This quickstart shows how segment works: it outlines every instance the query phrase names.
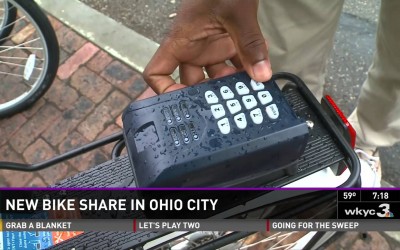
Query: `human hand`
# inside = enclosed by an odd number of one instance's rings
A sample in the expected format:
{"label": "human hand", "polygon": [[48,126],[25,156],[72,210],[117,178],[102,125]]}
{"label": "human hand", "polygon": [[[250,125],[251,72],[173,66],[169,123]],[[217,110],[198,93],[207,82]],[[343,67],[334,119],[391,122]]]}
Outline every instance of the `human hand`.
{"label": "human hand", "polygon": [[[183,0],[183,1],[171,31],[161,44],[159,48],[150,61],[143,74],[145,80],[155,92],[159,94],[195,84],[205,80],[203,67],[210,78],[215,78],[225,76],[245,69],[252,79],[261,82],[269,80],[272,74],[267,45],[260,30],[257,19],[258,0]],[[176,84],[171,75],[178,66],[180,71],[180,84]],[[226,60],[231,61],[234,66],[227,65]]]}

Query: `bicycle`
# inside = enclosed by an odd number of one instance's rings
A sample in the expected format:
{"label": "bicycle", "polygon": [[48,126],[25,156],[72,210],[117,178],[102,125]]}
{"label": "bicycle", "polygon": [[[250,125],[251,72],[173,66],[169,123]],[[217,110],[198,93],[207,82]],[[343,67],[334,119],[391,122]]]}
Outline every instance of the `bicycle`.
{"label": "bicycle", "polygon": [[[283,73],[274,75],[275,80],[282,79],[290,82],[282,90],[286,98],[300,117],[307,117],[313,124],[310,133],[311,140],[307,144],[306,150],[298,162],[298,172],[293,175],[286,175],[273,180],[268,179],[267,187],[286,187],[292,183],[307,178],[322,174],[326,180],[334,180],[333,187],[360,187],[361,166],[356,154],[350,145],[354,138],[343,126],[346,122],[345,118],[338,110],[334,103],[329,102],[329,98],[321,105],[314,97],[302,81],[294,75]],[[188,249],[218,249],[231,244],[242,244],[242,240],[255,232],[234,232],[194,234],[187,232],[174,233],[156,232],[87,232],[50,248],[57,249],[86,248],[88,243],[93,248],[104,248],[106,244],[109,249]],[[0,162],[0,168],[4,169],[24,171],[34,171],[46,168],[112,142],[116,142],[112,154],[113,160],[106,162],[87,171],[52,186],[56,188],[77,187],[83,188],[125,187],[136,187],[135,177],[133,173],[131,164],[127,156],[120,156],[124,145],[124,139],[122,133],[117,133],[46,161],[31,165]],[[310,191],[299,194],[289,194],[284,198],[280,192],[268,191],[263,191],[255,197],[248,197],[240,204],[247,204],[238,207],[234,204],[228,204],[213,218],[241,218],[258,212],[258,218],[314,218],[315,213],[310,216],[310,211],[323,211],[315,214],[326,218],[331,218],[335,210],[336,193],[327,193],[316,191]],[[312,232],[293,237],[293,233],[282,233],[265,238],[274,242],[271,246],[275,247],[285,240],[290,241],[286,249],[314,249],[320,247],[333,236],[336,232]],[[124,215],[126,219],[143,218],[143,211],[135,211]],[[347,165],[347,176],[337,182],[335,176],[342,176],[343,170]],[[176,247],[182,241],[183,248]],[[245,247],[244,243],[238,248]],[[181,240],[175,245],[177,239]]]}
{"label": "bicycle", "polygon": [[0,76],[1,80],[0,89],[0,118],[7,117],[19,112],[28,108],[40,98],[50,87],[57,73],[59,60],[59,48],[57,38],[54,30],[48,19],[37,4],[32,0],[0,0]]}

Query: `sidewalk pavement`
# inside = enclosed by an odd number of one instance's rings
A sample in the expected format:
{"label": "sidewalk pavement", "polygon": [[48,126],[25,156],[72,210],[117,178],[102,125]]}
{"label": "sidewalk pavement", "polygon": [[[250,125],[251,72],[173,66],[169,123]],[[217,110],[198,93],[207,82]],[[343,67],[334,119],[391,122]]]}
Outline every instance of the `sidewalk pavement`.
{"label": "sidewalk pavement", "polygon": [[[144,98],[154,94],[143,80],[139,72],[135,71],[132,66],[125,64],[126,58],[118,57],[111,55],[115,50],[105,47],[101,48],[93,43],[86,37],[82,37],[68,26],[54,17],[49,17],[59,39],[61,56],[60,65],[55,81],[44,97],[28,110],[6,119],[0,120],[0,160],[25,163],[34,163],[48,159],[54,156],[121,130],[122,126],[120,116],[124,108],[133,100],[137,98]],[[0,185],[15,187],[45,187],[110,159],[111,146],[106,146],[99,149],[75,158],[51,168],[32,173],[0,170]],[[326,249],[394,249],[396,242],[376,232],[370,232],[365,235],[355,232],[346,233]]]}
{"label": "sidewalk pavement", "polygon": [[[23,112],[6,119],[0,120],[0,157],[2,161],[7,161],[25,163],[36,163],[121,130],[122,124],[120,117],[123,110],[130,102],[138,97],[147,87],[140,74],[119,60],[115,58],[53,17],[49,16],[58,38],[60,46],[60,66],[55,81],[47,93],[29,109]],[[75,158],[51,168],[32,173],[28,172],[17,172],[5,170],[0,170],[0,185],[16,187],[47,186],[110,159],[111,146],[105,147]]]}

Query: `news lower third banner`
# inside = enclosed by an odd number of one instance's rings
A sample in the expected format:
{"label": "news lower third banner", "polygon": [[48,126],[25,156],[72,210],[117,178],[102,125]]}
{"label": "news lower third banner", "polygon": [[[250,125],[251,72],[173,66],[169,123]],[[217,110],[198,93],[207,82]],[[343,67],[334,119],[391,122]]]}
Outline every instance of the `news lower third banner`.
{"label": "news lower third banner", "polygon": [[58,232],[64,231],[85,232],[120,231],[127,232],[162,232],[185,231],[242,231],[249,232],[290,231],[400,231],[400,222],[393,220],[340,220],[336,219],[326,220],[314,220],[316,219],[300,220],[250,219],[220,219],[216,220],[212,219],[194,220],[153,220],[139,219],[129,220],[125,219],[107,220],[94,220],[83,219],[79,220],[1,220],[1,229],[4,233],[8,231],[13,232],[39,231]]}
{"label": "news lower third banner", "polygon": [[[217,189],[185,190],[158,189],[154,190],[95,190],[46,190],[28,191],[22,190],[0,191],[0,211],[3,219],[134,219],[206,219],[211,218],[220,219],[240,217],[250,211],[261,208],[260,212],[270,207],[275,209],[269,209],[271,215],[279,215],[290,219],[291,207],[299,207],[299,204],[305,204],[329,196],[332,200],[336,200],[336,191],[306,190],[291,190],[286,192],[272,189],[256,190],[221,190]],[[299,213],[310,210],[306,205]],[[336,209],[332,209],[332,213],[335,218]],[[327,214],[325,218],[330,218]]]}
{"label": "news lower third banner", "polygon": [[190,190],[96,190],[48,190],[0,190],[0,214],[2,220],[35,219],[39,220],[64,219],[138,219],[236,219],[240,218],[255,219],[303,219],[301,218],[354,220],[361,219],[375,219],[396,220],[400,218],[400,191],[379,189],[373,190],[315,190],[311,189],[297,190],[270,189],[250,190],[220,190],[216,189]]}
{"label": "news lower third banner", "polygon": [[137,189],[53,189],[38,189],[0,190],[0,249],[45,249],[71,239],[83,239],[92,237],[92,232],[117,232],[146,238],[150,235],[158,235],[178,231],[244,231],[248,232],[285,231],[400,231],[400,189],[353,190],[289,189],[156,189],[149,190]]}

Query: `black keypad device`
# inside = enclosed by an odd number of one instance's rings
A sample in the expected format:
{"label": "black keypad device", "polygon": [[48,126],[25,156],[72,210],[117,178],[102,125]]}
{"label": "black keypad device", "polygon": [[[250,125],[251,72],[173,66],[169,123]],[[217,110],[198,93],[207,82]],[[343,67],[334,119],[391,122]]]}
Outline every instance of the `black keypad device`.
{"label": "black keypad device", "polygon": [[129,157],[132,164],[138,186],[143,187],[242,187],[257,186],[264,179],[278,170],[286,169],[288,174],[296,172],[296,161],[304,152],[308,139],[308,128],[305,121],[297,116],[288,103],[277,85],[273,80],[263,83],[254,81],[245,72],[235,74],[143,100],[131,103],[123,114],[124,135]]}

